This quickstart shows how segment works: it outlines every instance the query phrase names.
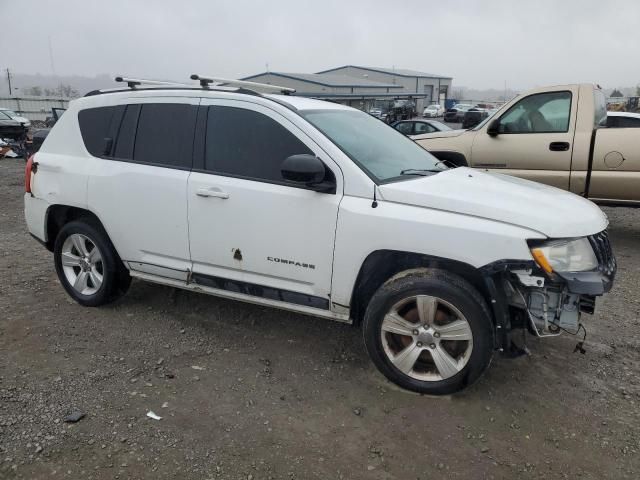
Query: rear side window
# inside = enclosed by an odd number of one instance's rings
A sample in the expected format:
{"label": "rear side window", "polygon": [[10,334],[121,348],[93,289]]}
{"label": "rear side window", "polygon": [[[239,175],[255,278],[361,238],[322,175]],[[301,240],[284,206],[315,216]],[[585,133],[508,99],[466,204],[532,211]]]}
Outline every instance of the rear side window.
{"label": "rear side window", "polygon": [[268,116],[251,110],[222,106],[213,106],[208,108],[207,117],[205,156],[205,170],[228,175],[280,183],[284,182],[281,173],[281,164],[287,157],[297,154],[313,154],[310,150],[296,137],[280,124]]}
{"label": "rear side window", "polygon": [[[193,142],[195,123],[195,119],[197,107],[190,105],[169,103],[159,104],[141,104],[139,112],[133,150],[133,161],[180,168],[191,168],[192,162],[191,150]],[[127,125],[123,124],[130,132],[133,125],[133,118],[126,118]],[[121,128],[120,135],[127,135],[126,131]]]}
{"label": "rear side window", "polygon": [[91,108],[79,111],[78,117],[81,134],[85,145],[91,155],[100,157],[109,155],[113,139],[109,136],[115,122],[120,121],[117,114],[121,109],[112,105],[108,107],[103,107]]}

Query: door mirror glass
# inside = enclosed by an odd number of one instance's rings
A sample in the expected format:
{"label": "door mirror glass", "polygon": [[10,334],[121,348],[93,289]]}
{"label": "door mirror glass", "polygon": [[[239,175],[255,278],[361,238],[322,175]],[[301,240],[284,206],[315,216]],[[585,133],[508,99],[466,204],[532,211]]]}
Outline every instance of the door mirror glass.
{"label": "door mirror glass", "polygon": [[298,183],[302,183],[310,186],[321,183],[325,179],[326,168],[320,159],[313,155],[307,154],[298,154],[290,156],[283,161],[281,168],[282,177],[286,180]]}
{"label": "door mirror glass", "polygon": [[491,136],[497,136],[500,132],[499,133],[500,125],[500,121],[501,120],[498,119],[491,121],[487,128],[487,134]]}

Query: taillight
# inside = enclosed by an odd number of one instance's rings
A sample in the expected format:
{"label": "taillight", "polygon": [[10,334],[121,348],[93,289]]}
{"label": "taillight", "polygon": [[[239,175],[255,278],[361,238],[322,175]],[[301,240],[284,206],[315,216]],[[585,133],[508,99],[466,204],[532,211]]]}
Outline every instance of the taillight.
{"label": "taillight", "polygon": [[31,176],[33,171],[34,159],[35,154],[31,155],[27,161],[25,169],[25,192],[27,193],[31,193]]}

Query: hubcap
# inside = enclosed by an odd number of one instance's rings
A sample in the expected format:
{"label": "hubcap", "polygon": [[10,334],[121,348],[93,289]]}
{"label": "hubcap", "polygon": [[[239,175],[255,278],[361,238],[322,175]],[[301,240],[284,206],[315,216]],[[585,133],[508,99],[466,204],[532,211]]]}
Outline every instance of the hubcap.
{"label": "hubcap", "polygon": [[62,266],[65,277],[75,291],[83,295],[91,295],[96,293],[100,288],[103,282],[104,271],[102,257],[101,253],[95,244],[87,236],[80,234],[72,234],[67,238],[63,244],[61,253],[62,259]]}
{"label": "hubcap", "polygon": [[381,328],[381,339],[385,353],[392,364],[403,373],[415,379],[423,381],[437,381],[452,377],[465,367],[470,357],[473,346],[473,337],[469,323],[459,310],[449,303],[437,297],[425,295],[418,295],[406,298],[394,305],[384,317]]}

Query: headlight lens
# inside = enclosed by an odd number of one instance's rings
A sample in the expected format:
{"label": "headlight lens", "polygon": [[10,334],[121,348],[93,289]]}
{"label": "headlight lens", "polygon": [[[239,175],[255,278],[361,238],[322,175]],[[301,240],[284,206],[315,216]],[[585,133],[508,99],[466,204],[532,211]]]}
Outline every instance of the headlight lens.
{"label": "headlight lens", "polygon": [[598,262],[592,247],[587,238],[582,238],[573,240],[553,240],[531,248],[531,253],[539,266],[549,273],[553,271],[562,272],[576,272],[593,270],[598,267]]}

